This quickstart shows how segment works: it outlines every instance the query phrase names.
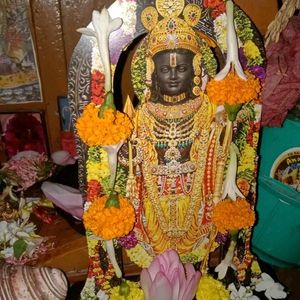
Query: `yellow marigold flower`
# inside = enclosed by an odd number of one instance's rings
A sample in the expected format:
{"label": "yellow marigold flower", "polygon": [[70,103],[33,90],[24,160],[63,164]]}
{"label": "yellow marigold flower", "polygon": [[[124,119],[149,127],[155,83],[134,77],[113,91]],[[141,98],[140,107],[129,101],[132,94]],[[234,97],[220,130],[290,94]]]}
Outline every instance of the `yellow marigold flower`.
{"label": "yellow marigold flower", "polygon": [[251,40],[248,40],[244,43],[243,50],[245,56],[250,59],[254,59],[260,56],[260,52],[258,48],[255,43]]}
{"label": "yellow marigold flower", "polygon": [[126,282],[129,286],[130,290],[130,292],[126,297],[119,294],[119,289],[120,287],[118,286],[111,289],[110,300],[144,300],[144,295],[143,291],[140,287],[138,283],[126,280]]}
{"label": "yellow marigold flower", "polygon": [[254,171],[255,165],[255,161],[256,153],[255,149],[248,144],[245,144],[244,150],[242,151],[240,159],[238,168],[238,172],[241,172],[247,170]]}
{"label": "yellow marigold flower", "polygon": [[226,104],[231,105],[241,104],[245,103],[249,101],[258,99],[258,95],[260,91],[261,87],[259,80],[254,77],[253,75],[249,74],[247,80],[243,80],[237,75],[232,71],[222,80],[211,80],[207,85],[207,94],[211,102],[217,105],[222,105]]}
{"label": "yellow marigold flower", "polygon": [[259,139],[259,133],[255,132],[253,134],[253,148],[257,148]]}
{"label": "yellow marigold flower", "polygon": [[108,161],[103,161],[99,162],[88,160],[86,164],[87,172],[87,181],[96,180],[100,182],[105,178],[110,175],[109,164],[108,166]]}
{"label": "yellow marigold flower", "polygon": [[217,228],[219,232],[224,233],[228,231],[235,230],[239,230],[243,228],[248,228],[254,225],[255,218],[255,214],[251,207],[249,203],[244,199],[239,198],[235,202],[230,199],[226,199],[220,202],[214,207],[212,215],[212,221]]}
{"label": "yellow marigold flower", "polygon": [[255,260],[254,260],[251,265],[251,270],[253,273],[260,274],[261,272],[260,266],[259,265],[257,261]]}
{"label": "yellow marigold flower", "polygon": [[199,283],[196,295],[196,299],[199,300],[228,300],[230,299],[230,295],[229,290],[226,289],[220,281],[216,280],[210,276],[202,276]]}
{"label": "yellow marigold flower", "polygon": [[84,212],[83,219],[84,224],[87,229],[93,232],[93,234],[105,240],[109,240],[126,235],[131,231],[134,225],[135,219],[135,214],[133,206],[123,197],[119,195],[119,200],[120,208],[112,207],[105,207],[107,196],[102,196],[104,197],[95,198],[93,202],[89,208]]}
{"label": "yellow marigold flower", "polygon": [[100,181],[101,181],[100,170],[100,164],[99,162],[95,162],[87,161],[86,165],[87,171],[87,181],[95,180]]}
{"label": "yellow marigold flower", "polygon": [[79,135],[83,142],[89,146],[106,145],[111,145],[116,144],[123,140],[126,140],[131,134],[133,127],[132,123],[127,115],[118,111],[114,111],[113,109],[106,109],[104,113],[104,117],[102,118],[99,117],[99,108],[93,103],[89,103],[85,108],[81,117],[77,119],[76,126]]}
{"label": "yellow marigold flower", "polygon": [[144,268],[148,268],[150,265],[153,259],[154,258],[150,256],[140,244],[137,244],[134,248],[128,249],[126,249],[127,256],[129,257],[130,261],[131,261],[138,265],[139,267]]}

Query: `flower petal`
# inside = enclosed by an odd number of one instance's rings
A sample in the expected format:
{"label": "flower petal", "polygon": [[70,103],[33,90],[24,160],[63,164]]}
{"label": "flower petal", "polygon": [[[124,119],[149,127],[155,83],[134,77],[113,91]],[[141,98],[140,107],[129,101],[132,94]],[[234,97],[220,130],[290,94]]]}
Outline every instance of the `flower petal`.
{"label": "flower petal", "polygon": [[178,276],[178,272],[181,271],[184,275],[184,271],[183,268],[177,269],[181,266],[182,267],[178,254],[173,250],[169,250],[158,256],[158,259],[160,263],[161,271],[166,275],[170,282],[172,282],[174,276]]}
{"label": "flower petal", "polygon": [[272,282],[268,281],[261,281],[257,283],[255,288],[256,289],[254,290],[259,292],[267,290],[272,284]]}
{"label": "flower petal", "polygon": [[96,36],[96,35],[95,31],[90,28],[78,28],[76,31],[87,36],[97,37]]}
{"label": "flower petal", "polygon": [[235,283],[230,283],[228,286],[228,288],[231,292],[236,293],[237,293],[237,290],[235,285],[233,284]]}
{"label": "flower petal", "polygon": [[155,278],[157,273],[160,272],[161,268],[161,265],[158,260],[154,259],[148,268],[148,271],[152,281],[154,281]]}
{"label": "flower petal", "polygon": [[184,288],[184,293],[181,299],[180,297],[179,300],[192,300],[194,297],[196,293],[199,281],[201,276],[200,272],[195,272],[195,273],[191,279],[191,280],[186,282],[186,284],[181,290]]}
{"label": "flower petal", "polygon": [[190,263],[186,263],[185,266],[186,276],[186,280],[189,281],[193,279],[193,277],[196,273],[194,266]]}
{"label": "flower petal", "polygon": [[242,297],[246,295],[246,288],[245,287],[241,285],[238,292],[239,297],[242,299]]}
{"label": "flower petal", "polygon": [[179,297],[179,293],[181,285],[180,283],[180,279],[179,272],[180,272],[177,268],[176,272],[173,277],[171,282],[172,294],[172,298],[170,299],[175,300],[180,300]]}
{"label": "flower petal", "polygon": [[266,291],[273,299],[281,299],[286,298],[287,294],[284,290],[284,287],[280,284],[278,283],[274,283],[271,288]]}
{"label": "flower petal", "polygon": [[226,275],[228,269],[228,265],[225,264],[223,260],[215,269],[215,272],[219,273],[218,274],[218,279],[220,280],[224,279],[224,278]]}
{"label": "flower petal", "polygon": [[150,294],[150,290],[152,283],[152,281],[150,275],[148,271],[148,269],[144,269],[141,271],[140,278],[140,283],[143,290],[145,296],[145,300],[150,300],[149,296]]}
{"label": "flower petal", "polygon": [[108,31],[109,33],[114,31],[118,29],[122,26],[123,22],[124,21],[120,18],[117,18],[113,19],[110,23],[108,27]]}
{"label": "flower petal", "polygon": [[169,281],[162,272],[158,272],[156,276],[152,285],[150,289],[149,299],[154,300],[154,299],[165,300],[171,300],[172,298],[172,289]]}

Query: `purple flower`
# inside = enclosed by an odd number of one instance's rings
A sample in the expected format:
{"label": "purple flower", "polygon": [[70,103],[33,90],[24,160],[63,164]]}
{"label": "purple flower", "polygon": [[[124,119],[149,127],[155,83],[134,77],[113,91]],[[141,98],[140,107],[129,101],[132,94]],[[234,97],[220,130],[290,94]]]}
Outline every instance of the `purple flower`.
{"label": "purple flower", "polygon": [[264,68],[260,66],[256,65],[254,66],[250,66],[248,67],[247,63],[247,59],[243,52],[243,48],[239,48],[239,60],[242,66],[243,70],[248,70],[250,73],[254,75],[262,81],[264,81],[266,77],[266,72]]}
{"label": "purple flower", "polygon": [[244,48],[239,48],[238,50],[238,54],[239,60],[244,71],[245,70],[247,69],[247,59],[244,54],[243,49]]}
{"label": "purple flower", "polygon": [[136,246],[138,242],[136,237],[134,231],[131,231],[130,233],[122,237],[118,238],[118,241],[121,246],[122,247],[126,249],[130,249]]}
{"label": "purple flower", "polygon": [[264,68],[260,66],[252,66],[248,68],[250,72],[251,73],[261,80],[262,81],[264,81],[266,77],[266,72]]}
{"label": "purple flower", "polygon": [[200,272],[196,271],[191,263],[186,264],[184,268],[176,251],[172,250],[168,250],[155,258],[147,269],[143,269],[141,273],[141,286],[144,292],[145,300],[155,299],[166,300],[192,300],[196,293],[199,281],[201,276]]}
{"label": "purple flower", "polygon": [[218,233],[216,237],[216,242],[221,245],[225,245],[225,244],[227,240],[228,236],[229,235],[225,234]]}

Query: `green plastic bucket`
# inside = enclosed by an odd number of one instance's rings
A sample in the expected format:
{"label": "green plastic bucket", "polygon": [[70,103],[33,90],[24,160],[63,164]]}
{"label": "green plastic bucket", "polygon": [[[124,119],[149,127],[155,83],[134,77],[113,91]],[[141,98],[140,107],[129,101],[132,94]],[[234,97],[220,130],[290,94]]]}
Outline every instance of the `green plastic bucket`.
{"label": "green plastic bucket", "polygon": [[[252,250],[261,260],[278,267],[285,268],[300,267],[300,193],[290,186],[272,178],[274,167],[278,163],[279,159],[282,155],[293,151],[299,149],[300,145],[300,122],[287,119],[282,128],[264,128],[262,134],[260,153],[260,163],[258,181],[258,195],[256,208],[258,219],[257,223],[254,228],[252,242]],[[298,162],[290,159],[291,167],[296,166]]]}

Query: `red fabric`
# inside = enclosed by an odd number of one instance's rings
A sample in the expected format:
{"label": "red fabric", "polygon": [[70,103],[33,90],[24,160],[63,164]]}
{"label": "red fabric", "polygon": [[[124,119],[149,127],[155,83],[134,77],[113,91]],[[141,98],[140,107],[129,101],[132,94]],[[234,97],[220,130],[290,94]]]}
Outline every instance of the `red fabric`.
{"label": "red fabric", "polygon": [[295,106],[300,96],[300,16],[293,16],[290,20],[287,26],[283,31],[278,42],[276,43],[271,43],[267,48],[267,56],[268,62],[267,66],[266,79],[262,93],[263,106],[262,115],[262,126],[279,127],[281,126],[289,110]]}
{"label": "red fabric", "polygon": [[67,131],[62,131],[61,134],[61,145],[63,150],[68,151],[71,155],[72,157],[76,157],[77,155],[75,141],[75,136],[73,132]]}

